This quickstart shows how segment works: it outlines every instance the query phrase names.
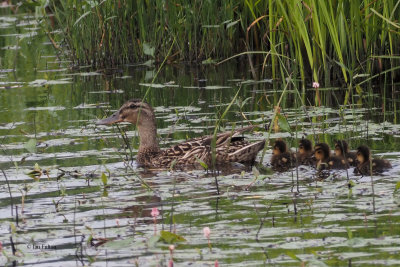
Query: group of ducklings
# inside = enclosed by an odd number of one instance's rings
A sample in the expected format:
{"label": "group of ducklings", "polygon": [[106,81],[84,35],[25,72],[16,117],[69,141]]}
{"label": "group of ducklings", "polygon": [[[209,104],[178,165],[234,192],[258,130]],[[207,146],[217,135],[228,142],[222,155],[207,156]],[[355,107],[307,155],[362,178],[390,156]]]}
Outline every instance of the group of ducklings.
{"label": "group of ducklings", "polygon": [[331,153],[331,150],[328,144],[324,143],[317,143],[313,149],[311,140],[303,138],[299,142],[298,152],[294,153],[289,150],[285,141],[281,140],[275,140],[273,147],[273,154],[271,160],[272,169],[276,171],[286,171],[293,167],[301,165],[307,165],[316,167],[318,170],[341,169],[347,169],[352,166],[355,167],[354,172],[356,174],[366,175],[373,174],[381,173],[391,168],[391,164],[388,160],[377,158],[372,158],[370,150],[368,146],[364,145],[359,146],[356,151],[349,151],[349,147],[346,141],[342,140],[335,141],[335,146],[334,153]]}

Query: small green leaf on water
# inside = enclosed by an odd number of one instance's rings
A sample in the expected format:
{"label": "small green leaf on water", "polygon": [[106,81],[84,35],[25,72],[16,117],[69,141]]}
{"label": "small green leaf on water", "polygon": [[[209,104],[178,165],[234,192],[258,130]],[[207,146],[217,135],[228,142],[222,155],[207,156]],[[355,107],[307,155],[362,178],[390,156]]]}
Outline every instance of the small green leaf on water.
{"label": "small green leaf on water", "polygon": [[41,169],[38,163],[35,163],[34,167],[34,171],[39,172],[41,171]]}
{"label": "small green leaf on water", "polygon": [[400,188],[400,182],[399,180],[396,184],[394,192],[397,192]]}
{"label": "small green leaf on water", "polygon": [[153,248],[158,241],[160,240],[160,236],[158,235],[154,235],[150,238],[149,238],[148,242],[148,246],[149,248]]}
{"label": "small green leaf on water", "polygon": [[102,172],[101,179],[104,186],[106,186],[108,182],[108,178],[104,172]]}
{"label": "small green leaf on water", "polygon": [[173,243],[186,241],[186,239],[181,236],[178,235],[170,232],[168,231],[160,231],[160,236],[163,241],[169,244],[173,244]]}
{"label": "small green leaf on water", "polygon": [[36,146],[37,142],[36,139],[30,139],[29,141],[24,144],[24,148],[30,152],[31,153],[35,153],[36,151]]}
{"label": "small green leaf on water", "polygon": [[295,253],[291,251],[286,251],[286,255],[287,255],[291,258],[293,259],[301,262],[301,259],[297,257]]}
{"label": "small green leaf on water", "polygon": [[283,131],[290,132],[290,127],[287,121],[286,117],[280,114],[277,114],[278,119],[278,123],[281,130]]}
{"label": "small green leaf on water", "polygon": [[348,227],[346,227],[347,233],[348,235],[348,239],[352,239],[353,237],[351,229]]}
{"label": "small green leaf on water", "polygon": [[196,157],[196,161],[206,170],[208,169],[208,165],[203,161],[200,159]]}
{"label": "small green leaf on water", "polygon": [[153,66],[154,62],[155,61],[151,59],[149,60],[148,60],[142,64],[142,65],[150,67]]}
{"label": "small green leaf on water", "polygon": [[10,223],[11,234],[12,233],[13,235],[16,231],[16,227],[14,223]]}
{"label": "small green leaf on water", "polygon": [[146,56],[147,55],[154,57],[155,49],[156,48],[149,46],[151,45],[147,43],[143,43],[143,52]]}

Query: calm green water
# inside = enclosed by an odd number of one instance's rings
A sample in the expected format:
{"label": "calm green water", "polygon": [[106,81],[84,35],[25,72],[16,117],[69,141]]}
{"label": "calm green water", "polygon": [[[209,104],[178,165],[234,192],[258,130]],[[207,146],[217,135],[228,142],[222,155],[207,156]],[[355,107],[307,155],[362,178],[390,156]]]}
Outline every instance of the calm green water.
{"label": "calm green water", "polygon": [[[168,146],[195,136],[211,133],[216,122],[240,87],[239,98],[221,125],[228,127],[233,123],[247,125],[245,118],[255,123],[268,126],[273,115],[273,107],[279,99],[284,87],[268,80],[252,81],[251,73],[241,64],[226,64],[220,67],[204,66],[165,66],[149,88],[157,68],[153,66],[124,66],[116,72],[94,71],[87,67],[70,68],[71,64],[58,58],[47,38],[39,34],[34,18],[27,16],[0,16],[0,168],[5,172],[0,174],[0,239],[4,253],[0,257],[0,265],[37,266],[133,266],[166,266],[171,257],[167,243],[152,237],[162,230],[174,232],[187,240],[175,244],[173,259],[177,266],[213,266],[216,259],[221,266],[251,266],[274,265],[299,266],[303,261],[310,266],[379,265],[400,265],[400,194],[394,193],[400,170],[400,152],[399,98],[379,93],[384,84],[397,96],[400,85],[384,83],[371,94],[353,97],[354,108],[339,106],[343,102],[344,90],[322,91],[323,107],[302,107],[292,87],[283,98],[282,110],[291,127],[291,132],[273,132],[269,138],[285,138],[292,147],[297,146],[297,139],[306,134],[314,141],[324,141],[331,144],[335,138],[345,138],[353,149],[363,143],[370,145],[375,154],[390,159],[394,168],[382,176],[373,177],[375,194],[372,194],[371,178],[354,176],[350,168],[348,173],[355,186],[349,190],[346,171],[336,172],[325,181],[317,181],[314,170],[305,167],[289,172],[257,175],[256,171],[239,171],[218,175],[219,195],[216,188],[215,177],[204,171],[149,171],[138,169],[136,164],[123,162],[128,154],[117,127],[96,127],[95,122],[105,114],[118,108],[126,99],[143,97],[148,90],[148,101],[155,107],[161,145]],[[124,125],[120,128],[128,135],[135,154],[138,143],[134,126]],[[261,131],[246,136],[251,140],[268,139],[268,132]],[[34,179],[29,175],[37,163],[42,171],[40,178]],[[203,227],[210,227],[211,251],[203,232]],[[261,164],[268,166],[271,150],[269,146]],[[152,207],[158,207],[160,213],[155,223],[151,215]],[[305,97],[306,103],[314,99],[312,90]],[[102,172],[108,177],[108,187],[103,186]],[[10,236],[17,251],[13,257]]]}

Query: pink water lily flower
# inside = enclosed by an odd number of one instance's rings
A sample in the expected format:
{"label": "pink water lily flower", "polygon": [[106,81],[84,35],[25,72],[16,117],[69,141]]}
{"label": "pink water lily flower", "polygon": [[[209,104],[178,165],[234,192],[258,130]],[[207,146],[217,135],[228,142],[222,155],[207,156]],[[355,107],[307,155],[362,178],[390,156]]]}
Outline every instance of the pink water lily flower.
{"label": "pink water lily flower", "polygon": [[204,237],[208,239],[210,238],[210,234],[211,232],[209,227],[204,227],[203,229]]}
{"label": "pink water lily flower", "polygon": [[157,207],[153,207],[155,208],[152,208],[151,216],[154,218],[158,216],[159,216],[160,212],[159,214],[159,211]]}

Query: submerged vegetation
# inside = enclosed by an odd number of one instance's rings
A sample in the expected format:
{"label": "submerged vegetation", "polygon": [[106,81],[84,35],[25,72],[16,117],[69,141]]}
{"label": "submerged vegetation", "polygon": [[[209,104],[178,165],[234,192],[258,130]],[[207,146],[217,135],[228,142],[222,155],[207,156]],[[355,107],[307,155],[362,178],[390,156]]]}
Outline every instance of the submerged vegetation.
{"label": "submerged vegetation", "polygon": [[280,79],[288,77],[290,72],[293,78],[301,79],[300,87],[305,88],[305,81],[320,81],[326,86],[335,85],[359,86],[353,80],[366,82],[376,74],[388,73],[391,79],[399,79],[400,45],[400,25],[397,20],[400,16],[400,1],[393,0],[381,1],[363,0],[349,1],[339,0],[331,1],[301,0],[265,1],[178,1],[159,0],[137,1],[122,0],[108,1],[94,0],[88,1],[60,0],[50,2],[46,8],[48,17],[45,28],[54,44],[61,51],[66,52],[76,64],[88,64],[98,68],[104,67],[109,68],[125,63],[152,62],[161,62],[166,58],[169,63],[183,61],[213,63],[235,56],[240,55],[249,60],[255,78],[269,78]]}

